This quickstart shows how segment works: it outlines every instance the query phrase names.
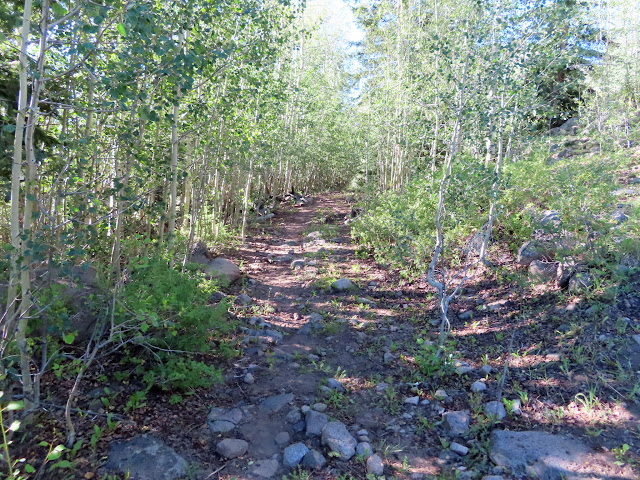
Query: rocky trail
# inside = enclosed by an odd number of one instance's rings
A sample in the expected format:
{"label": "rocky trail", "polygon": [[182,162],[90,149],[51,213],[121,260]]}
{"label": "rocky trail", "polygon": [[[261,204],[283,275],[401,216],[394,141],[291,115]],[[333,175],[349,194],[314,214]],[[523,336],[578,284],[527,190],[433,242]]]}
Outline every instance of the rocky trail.
{"label": "rocky trail", "polygon": [[[420,345],[435,339],[437,316],[432,292],[421,282],[409,282],[382,268],[352,245],[344,218],[350,216],[351,206],[341,194],[317,196],[311,203],[282,209],[269,224],[260,225],[244,246],[225,255],[240,265],[246,278],[229,293],[235,295],[234,313],[239,319],[243,355],[230,368],[224,384],[186,399],[182,404],[145,411],[145,417],[123,428],[108,447],[103,471],[118,474],[130,471],[129,479],[198,479],[339,478],[392,477],[415,480],[432,477],[494,480],[515,478],[562,479],[635,479],[639,470],[632,460],[637,453],[616,450],[621,444],[639,444],[638,414],[628,402],[601,399],[591,404],[567,403],[589,383],[589,365],[569,377],[563,374],[557,327],[568,320],[544,317],[557,309],[554,297],[525,298],[514,284],[498,282],[491,273],[469,286],[454,307],[452,337],[455,342],[455,359],[440,373]],[[505,361],[510,361],[509,377],[501,383]],[[509,336],[513,340],[519,355],[508,350]],[[525,330],[534,321],[541,326],[533,331]],[[508,402],[495,401],[501,392]]]}

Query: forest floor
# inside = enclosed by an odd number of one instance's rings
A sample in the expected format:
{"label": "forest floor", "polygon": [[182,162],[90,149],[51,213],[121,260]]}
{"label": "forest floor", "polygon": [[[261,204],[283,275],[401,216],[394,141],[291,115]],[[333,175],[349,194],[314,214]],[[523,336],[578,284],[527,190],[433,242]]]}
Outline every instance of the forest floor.
{"label": "forest floor", "polygon": [[[451,307],[449,342],[450,363],[436,366],[424,343],[437,341],[439,318],[434,293],[424,280],[407,280],[382,266],[351,242],[349,228],[343,221],[352,209],[344,194],[318,195],[310,205],[282,208],[270,224],[260,226],[242,247],[225,252],[225,256],[239,264],[246,277],[227,293],[252,297],[251,305],[231,308],[245,328],[238,329],[238,342],[243,344],[243,355],[229,363],[224,384],[188,396],[173,406],[166,394],[150,392],[145,405],[130,412],[116,428],[97,439],[94,458],[78,462],[77,478],[93,478],[95,465],[110,454],[108,445],[145,433],[158,437],[188,461],[190,479],[266,478],[366,478],[367,468],[364,456],[355,456],[348,462],[327,454],[318,435],[308,434],[301,418],[309,408],[345,424],[354,436],[366,441],[384,462],[384,476],[415,480],[427,475],[442,478],[476,478],[492,474],[510,475],[490,460],[492,430],[539,431],[565,435],[588,450],[578,464],[567,468],[561,478],[606,478],[622,480],[640,478],[640,410],[631,391],[640,368],[640,346],[631,337],[640,320],[633,296],[616,298],[615,305],[605,305],[595,297],[570,295],[551,285],[530,286],[520,275],[512,251],[493,249],[491,260],[497,264],[469,281]],[[299,441],[325,454],[328,463],[315,471],[292,470],[282,464],[284,448]],[[231,431],[213,435],[207,421],[211,408],[240,409]],[[247,440],[247,452],[229,461],[216,452],[216,445],[223,437]],[[470,431],[457,435],[448,430],[442,413],[452,411],[468,413]],[[486,415],[486,403],[507,398],[510,412],[501,420]],[[333,291],[331,284],[342,277],[353,281],[355,290]],[[77,406],[91,406],[90,381]],[[470,449],[466,455],[455,454],[450,448],[454,440]],[[477,380],[487,388],[472,393],[471,387]],[[499,383],[509,362],[503,388]],[[630,280],[640,287],[640,275]]]}

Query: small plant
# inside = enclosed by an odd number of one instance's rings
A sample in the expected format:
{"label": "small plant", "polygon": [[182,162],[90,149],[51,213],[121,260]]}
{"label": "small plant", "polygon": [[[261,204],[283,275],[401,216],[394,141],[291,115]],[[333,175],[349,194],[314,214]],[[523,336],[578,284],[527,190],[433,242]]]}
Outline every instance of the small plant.
{"label": "small plant", "polygon": [[[31,465],[27,463],[25,458],[13,460],[9,448],[13,442],[8,438],[20,428],[21,422],[17,420],[13,421],[9,426],[5,426],[5,413],[20,410],[24,407],[22,402],[11,402],[0,408],[0,427],[2,435],[2,445],[0,445],[2,452],[2,459],[7,463],[7,480],[20,480],[28,478],[22,475],[22,471],[27,474],[31,474],[35,473],[35,468]],[[0,392],[0,401],[5,393],[0,391]]]}
{"label": "small plant", "polygon": [[629,445],[625,443],[619,447],[615,448],[612,449],[612,451],[616,457],[617,462],[616,460],[615,464],[619,466],[624,466],[627,460],[625,456],[630,447]]}

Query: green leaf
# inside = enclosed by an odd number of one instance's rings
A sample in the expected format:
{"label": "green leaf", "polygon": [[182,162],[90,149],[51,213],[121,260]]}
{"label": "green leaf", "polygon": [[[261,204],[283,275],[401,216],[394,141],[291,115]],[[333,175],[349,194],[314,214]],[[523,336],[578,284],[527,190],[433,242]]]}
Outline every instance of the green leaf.
{"label": "green leaf", "polygon": [[145,322],[146,323],[142,323],[140,326],[141,331],[144,333],[149,329],[149,325]]}
{"label": "green leaf", "polygon": [[6,125],[1,129],[5,132],[10,133],[14,133],[16,129],[16,126],[11,124],[7,124],[9,125]]}
{"label": "green leaf", "polygon": [[28,464],[26,464],[25,463],[24,468],[25,473],[30,473],[28,474],[35,473],[36,470],[35,469],[32,465]]}
{"label": "green leaf", "polygon": [[51,6],[52,11],[58,16],[62,17],[63,16],[67,14],[69,12],[59,3],[53,3]]}
{"label": "green leaf", "polygon": [[118,31],[122,36],[126,36],[126,32],[123,24],[122,23],[118,23],[117,27]]}
{"label": "green leaf", "polygon": [[76,332],[74,331],[75,332],[70,332],[62,335],[63,341],[67,344],[72,344],[74,341],[76,336]]}
{"label": "green leaf", "polygon": [[19,410],[23,408],[24,407],[24,403],[21,401],[15,401],[17,402],[12,402],[7,405],[6,410],[8,411]]}
{"label": "green leaf", "polygon": [[64,445],[58,445],[47,455],[46,460],[49,461],[57,460],[62,454],[62,453],[65,449]]}
{"label": "green leaf", "polygon": [[16,420],[10,425],[9,430],[10,431],[14,432],[16,431],[20,428],[21,422],[17,420]]}

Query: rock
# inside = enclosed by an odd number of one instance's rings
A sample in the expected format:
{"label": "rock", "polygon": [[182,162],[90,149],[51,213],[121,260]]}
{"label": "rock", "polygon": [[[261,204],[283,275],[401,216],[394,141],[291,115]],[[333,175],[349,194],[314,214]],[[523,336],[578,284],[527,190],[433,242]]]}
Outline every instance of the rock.
{"label": "rock", "polygon": [[418,396],[412,396],[414,397],[409,397],[404,399],[404,402],[405,404],[417,406],[418,405],[420,401],[420,397]]}
{"label": "rock", "polygon": [[318,469],[323,467],[327,462],[325,458],[322,453],[316,450],[311,450],[306,453],[302,461],[302,465],[307,468],[312,469]]}
{"label": "rock", "polygon": [[275,217],[275,214],[273,213],[268,213],[268,214],[256,217],[255,220],[256,222],[260,223],[267,222]]}
{"label": "rock", "polygon": [[327,385],[330,389],[335,390],[342,393],[346,392],[346,390],[342,384],[338,381],[338,380],[331,378],[327,380]]}
{"label": "rock", "polygon": [[507,413],[505,408],[502,402],[494,401],[490,401],[485,406],[485,412],[488,416],[498,418],[496,419],[501,420],[506,417]]}
{"label": "rock", "polygon": [[492,311],[497,311],[499,310],[506,305],[509,301],[506,299],[501,299],[487,304],[487,308]]}
{"label": "rock", "polygon": [[274,439],[275,443],[280,446],[287,444],[290,442],[290,434],[287,432],[283,431],[283,432],[278,433]]}
{"label": "rock", "polygon": [[273,459],[265,459],[256,461],[250,471],[251,475],[260,477],[265,478],[273,478],[275,475],[279,467],[278,461]]}
{"label": "rock", "polygon": [[341,278],[331,284],[331,289],[337,291],[347,291],[352,290],[356,288],[352,281],[348,279],[344,278]]}
{"label": "rock", "polygon": [[305,414],[312,410],[310,406],[306,405],[304,405],[301,407],[301,411],[304,415]]}
{"label": "rock", "polygon": [[514,399],[511,404],[511,412],[515,415],[519,415],[522,413],[521,410],[521,401],[518,399]]}
{"label": "rock", "polygon": [[285,448],[283,456],[283,463],[285,467],[293,468],[300,464],[302,460],[309,451],[309,449],[303,443],[299,442],[300,443],[293,444]]}
{"label": "rock", "polygon": [[242,275],[240,269],[232,262],[221,257],[217,257],[205,265],[205,274],[212,278],[217,279],[223,286],[227,286],[238,280]]}
{"label": "rock", "polygon": [[[467,320],[471,319],[473,315],[473,311],[472,310],[468,310],[463,312],[458,315],[458,318],[462,320]],[[440,323],[438,320],[438,324]]]}
{"label": "rock", "polygon": [[543,432],[529,431],[518,432],[510,431],[495,430],[491,433],[489,456],[496,465],[506,468],[518,477],[524,476],[544,480],[574,480],[583,479],[584,475],[577,471],[577,467],[588,463],[589,448],[577,439],[559,435],[554,435]]}
{"label": "rock", "polygon": [[529,277],[532,281],[537,282],[548,282],[556,279],[557,275],[557,271],[559,263],[555,262],[545,262],[538,260],[533,260],[529,266]]}
{"label": "rock", "polygon": [[445,430],[447,430],[450,435],[455,436],[461,436],[465,435],[469,432],[469,428],[470,418],[469,413],[462,411],[453,411],[444,413],[443,417]]}
{"label": "rock", "polygon": [[276,413],[281,410],[284,406],[293,401],[295,395],[291,394],[283,394],[275,396],[269,397],[262,401],[260,405],[261,408],[271,413]]}
{"label": "rock", "polygon": [[326,404],[322,403],[315,403],[312,408],[316,411],[319,412],[325,412],[327,409],[328,408]]}
{"label": "rock", "polygon": [[316,312],[312,312],[308,317],[308,321],[311,322],[316,323],[320,323],[323,321],[323,317],[320,313]]}
{"label": "rock", "polygon": [[302,420],[302,416],[300,411],[297,407],[293,407],[287,414],[285,418],[285,420],[289,423],[296,423]]}
{"label": "rock", "polygon": [[503,477],[499,475],[487,475],[482,477],[482,480],[504,480],[504,477]]}
{"label": "rock", "polygon": [[373,455],[368,458],[366,463],[367,473],[372,475],[379,476],[383,475],[384,471],[384,465],[381,458],[377,455]]}
{"label": "rock", "polygon": [[388,364],[392,363],[395,360],[396,356],[389,352],[386,352],[383,357],[383,360],[384,364]]}
{"label": "rock", "polygon": [[486,383],[481,381],[475,381],[471,386],[471,391],[474,392],[481,392],[486,390],[487,388]]}
{"label": "rock", "polygon": [[296,259],[291,262],[290,267],[293,271],[294,270],[304,269],[305,265],[305,260],[303,259]]}
{"label": "rock", "polygon": [[362,442],[357,444],[356,449],[356,454],[364,457],[365,458],[369,458],[373,453],[373,449],[369,443],[367,442]]}
{"label": "rock", "polygon": [[305,419],[306,421],[306,436],[321,436],[323,429],[329,422],[329,417],[325,414],[312,410],[311,410],[306,413]]}
{"label": "rock", "polygon": [[253,303],[253,299],[249,296],[245,294],[241,294],[235,298],[234,303],[237,305],[244,306],[248,306],[252,304]]}
{"label": "rock", "polygon": [[463,445],[456,442],[452,442],[450,445],[450,450],[457,454],[461,456],[466,456],[469,451],[469,448]]}
{"label": "rock", "polygon": [[258,330],[246,329],[245,333],[247,336],[243,341],[244,344],[250,343],[253,339],[259,340],[264,342],[276,344],[280,342],[283,338],[283,334],[277,331],[273,330]]}
{"label": "rock", "polygon": [[227,297],[228,296],[221,292],[213,291],[209,297],[208,301],[211,303],[217,303],[227,298]]}
{"label": "rock", "polygon": [[611,219],[615,224],[620,225],[628,220],[628,216],[622,211],[618,210],[611,215]]}
{"label": "rock", "polygon": [[172,449],[167,446],[161,439],[145,435],[125,441],[119,441],[110,443],[107,461],[104,465],[104,470],[140,480],[172,480],[185,477],[187,473],[187,462]]}
{"label": "rock", "polygon": [[434,398],[438,399],[439,400],[443,400],[443,401],[449,398],[449,397],[445,390],[439,389],[434,393]]}
{"label": "rock", "polygon": [[231,459],[241,456],[245,454],[248,448],[248,444],[245,440],[228,438],[223,440],[216,445],[216,451],[222,456],[226,458]]}
{"label": "rock", "polygon": [[483,365],[480,369],[480,370],[483,374],[487,375],[493,372],[493,368],[489,365]]}
{"label": "rock", "polygon": [[322,444],[326,446],[331,450],[339,454],[341,459],[348,460],[355,454],[356,440],[351,435],[344,424],[340,422],[328,422],[322,430]]}
{"label": "rock", "polygon": [[581,291],[590,289],[594,285],[594,281],[593,276],[587,273],[583,272],[577,272],[570,278],[568,286],[569,291]]}
{"label": "rock", "polygon": [[254,377],[252,373],[246,373],[243,378],[243,382],[247,384],[253,384],[255,381]]}
{"label": "rock", "polygon": [[207,423],[212,432],[217,433],[224,433],[233,430],[238,423],[242,420],[243,414],[241,410],[237,408],[228,409],[212,407],[207,418]]}
{"label": "rock", "polygon": [[516,262],[520,265],[525,266],[529,266],[530,263],[535,260],[546,260],[551,259],[552,255],[548,247],[540,242],[534,241],[527,241],[519,248]]}
{"label": "rock", "polygon": [[545,226],[558,226],[562,223],[561,218],[559,212],[552,210],[547,210],[543,212],[541,217],[539,221],[540,225]]}
{"label": "rock", "polygon": [[578,266],[575,262],[559,262],[557,268],[556,275],[556,279],[559,287],[564,289],[568,287],[571,277],[575,272]]}

